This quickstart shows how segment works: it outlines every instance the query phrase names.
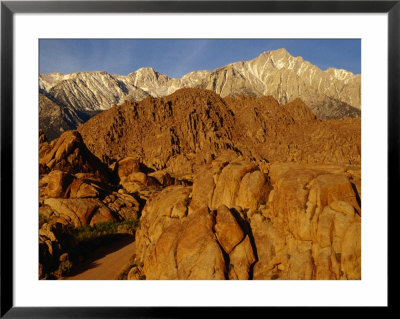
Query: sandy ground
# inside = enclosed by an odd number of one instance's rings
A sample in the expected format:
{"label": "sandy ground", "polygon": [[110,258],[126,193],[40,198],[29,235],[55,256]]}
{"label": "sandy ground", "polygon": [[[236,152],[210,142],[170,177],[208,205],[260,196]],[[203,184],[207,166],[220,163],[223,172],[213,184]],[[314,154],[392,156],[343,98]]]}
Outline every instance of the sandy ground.
{"label": "sandy ground", "polygon": [[114,280],[115,278],[123,269],[128,263],[130,258],[135,252],[135,243],[133,238],[127,237],[129,238],[124,238],[106,246],[96,249],[89,260],[77,266],[69,276],[62,278],[65,280]]}

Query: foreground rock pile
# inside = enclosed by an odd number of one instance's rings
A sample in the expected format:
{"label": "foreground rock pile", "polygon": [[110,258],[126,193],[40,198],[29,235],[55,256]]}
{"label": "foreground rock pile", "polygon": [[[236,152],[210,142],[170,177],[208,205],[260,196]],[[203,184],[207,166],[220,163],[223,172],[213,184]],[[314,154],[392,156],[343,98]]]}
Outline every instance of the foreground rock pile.
{"label": "foreground rock pile", "polygon": [[314,168],[296,165],[274,164],[269,167],[268,173],[261,171],[259,166],[239,160],[234,162],[214,161],[195,175],[193,187],[171,186],[163,190],[144,209],[136,236],[137,246],[137,267],[131,270],[135,275],[143,274],[148,279],[361,279],[361,274],[361,210],[356,189],[349,179],[349,173],[339,167],[325,166]]}

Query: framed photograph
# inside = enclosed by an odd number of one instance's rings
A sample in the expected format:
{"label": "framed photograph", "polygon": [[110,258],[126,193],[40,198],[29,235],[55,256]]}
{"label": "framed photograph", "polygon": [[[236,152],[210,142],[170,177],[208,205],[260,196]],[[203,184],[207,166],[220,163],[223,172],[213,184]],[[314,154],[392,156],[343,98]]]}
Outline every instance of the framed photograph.
{"label": "framed photograph", "polygon": [[1,1],[1,317],[186,317],[195,311],[206,314],[212,306],[216,314],[231,306],[243,315],[259,307],[389,307],[388,237],[389,213],[399,208],[394,196],[399,184],[399,36],[400,3],[391,1]]}

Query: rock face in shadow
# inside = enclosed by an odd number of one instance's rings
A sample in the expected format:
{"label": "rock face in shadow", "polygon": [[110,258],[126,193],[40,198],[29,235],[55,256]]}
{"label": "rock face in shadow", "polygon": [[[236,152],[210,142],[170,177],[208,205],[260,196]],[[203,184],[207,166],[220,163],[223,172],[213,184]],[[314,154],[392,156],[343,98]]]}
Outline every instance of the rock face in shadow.
{"label": "rock face in shadow", "polygon": [[39,229],[39,278],[50,271],[59,266],[60,262],[68,261],[69,255],[65,252],[70,250],[77,245],[77,241],[66,226],[57,222],[53,222],[51,223],[46,223]]}
{"label": "rock face in shadow", "polygon": [[[136,234],[137,248],[137,264],[142,266],[142,274],[148,279],[330,279],[361,279],[361,248],[360,243],[361,207],[350,181],[350,176],[344,167],[321,165],[316,167],[293,164],[271,164],[266,172],[262,172],[259,167],[244,161],[225,162],[216,160],[195,175],[193,187],[171,186],[162,191],[145,206],[139,229]],[[241,200],[238,193],[256,193],[249,205],[247,200]],[[255,183],[249,183],[249,179],[256,173]],[[186,212],[178,214],[173,211]],[[217,203],[214,198],[221,199]]]}
{"label": "rock face in shadow", "polygon": [[42,90],[40,90],[39,95],[39,119],[40,127],[44,132],[49,139],[52,140],[59,137],[63,133],[68,130],[72,130],[76,129],[79,125],[85,122],[84,116],[75,110],[75,108],[71,106],[62,104],[61,102],[56,100],[53,96]]}

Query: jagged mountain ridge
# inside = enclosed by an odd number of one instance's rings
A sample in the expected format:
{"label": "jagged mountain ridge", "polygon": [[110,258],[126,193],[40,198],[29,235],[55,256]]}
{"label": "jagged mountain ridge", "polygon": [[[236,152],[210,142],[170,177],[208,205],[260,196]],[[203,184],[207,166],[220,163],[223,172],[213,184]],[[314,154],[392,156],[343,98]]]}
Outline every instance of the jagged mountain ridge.
{"label": "jagged mountain ridge", "polygon": [[125,76],[113,75],[106,72],[81,72],[69,74],[52,73],[39,75],[39,88],[54,98],[58,104],[67,105],[78,111],[98,110],[105,110],[116,104],[120,104],[125,100],[139,101],[148,96],[159,97],[168,95],[181,88],[202,88],[212,90],[223,97],[230,96],[249,95],[257,97],[272,95],[280,104],[285,104],[297,98],[301,98],[319,118],[333,118],[360,117],[361,102],[360,98],[361,76],[344,70],[331,68],[324,71],[299,57],[293,57],[284,48],[273,51],[266,51],[253,60],[235,62],[212,71],[195,71],[187,74],[180,78],[171,78],[150,68],[142,68]]}

